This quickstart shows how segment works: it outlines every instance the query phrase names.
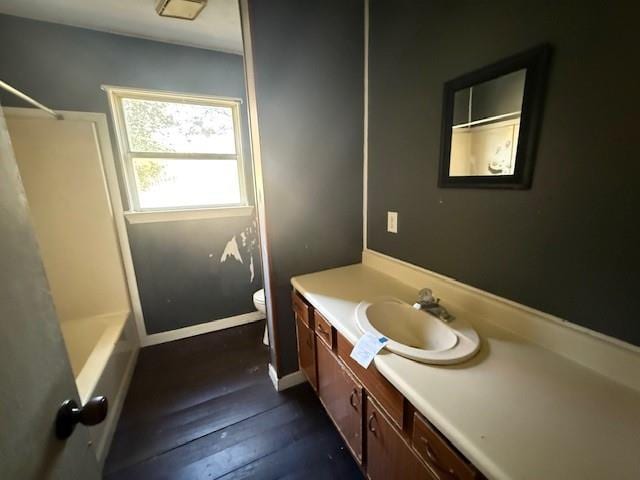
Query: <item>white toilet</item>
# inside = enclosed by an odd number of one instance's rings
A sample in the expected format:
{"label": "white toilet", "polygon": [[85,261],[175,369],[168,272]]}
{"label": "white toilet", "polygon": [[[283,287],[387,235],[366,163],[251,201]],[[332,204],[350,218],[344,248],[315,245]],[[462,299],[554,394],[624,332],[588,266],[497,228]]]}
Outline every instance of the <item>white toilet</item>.
{"label": "white toilet", "polygon": [[[256,310],[262,313],[266,316],[265,292],[264,289],[260,289],[253,294],[253,302],[255,306]],[[268,346],[269,344],[268,331],[265,323],[265,329],[263,339],[263,343]]]}

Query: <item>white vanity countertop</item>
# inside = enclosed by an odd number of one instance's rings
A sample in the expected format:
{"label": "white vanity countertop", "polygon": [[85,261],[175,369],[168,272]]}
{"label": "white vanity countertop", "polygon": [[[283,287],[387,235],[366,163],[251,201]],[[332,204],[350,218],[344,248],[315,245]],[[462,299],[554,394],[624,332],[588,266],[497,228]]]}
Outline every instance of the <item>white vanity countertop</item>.
{"label": "white vanity countertop", "polygon": [[[597,373],[489,323],[463,314],[479,333],[482,344],[479,353],[472,359],[458,365],[440,366],[421,364],[383,350],[375,359],[376,368],[471,461],[490,479],[580,480],[593,479],[640,479],[640,392],[616,383]],[[412,288],[372,268],[359,264],[296,277],[291,282],[346,338],[355,343],[361,334],[355,322],[355,309],[360,301],[390,295],[412,304],[419,286]],[[449,309],[455,315],[462,315],[453,308]],[[442,303],[449,308],[445,297]]]}

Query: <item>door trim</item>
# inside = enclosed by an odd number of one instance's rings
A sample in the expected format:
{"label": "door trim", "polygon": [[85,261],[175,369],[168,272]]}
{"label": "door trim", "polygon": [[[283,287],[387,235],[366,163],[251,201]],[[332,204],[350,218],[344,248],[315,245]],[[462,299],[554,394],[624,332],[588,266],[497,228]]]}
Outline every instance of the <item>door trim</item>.
{"label": "door trim", "polygon": [[[244,64],[248,114],[249,120],[249,133],[255,192],[256,216],[258,222],[262,261],[262,267],[265,291],[265,300],[271,352],[270,373],[272,367],[275,377],[274,386],[278,389],[278,377],[282,372],[280,348],[280,341],[276,295],[277,286],[271,274],[272,266],[270,251],[270,242],[267,234],[268,230],[268,219],[266,214],[265,199],[263,184],[263,175],[257,101],[256,81],[255,76],[249,0],[240,0],[239,5],[244,51]],[[281,377],[280,381],[295,373]]]}

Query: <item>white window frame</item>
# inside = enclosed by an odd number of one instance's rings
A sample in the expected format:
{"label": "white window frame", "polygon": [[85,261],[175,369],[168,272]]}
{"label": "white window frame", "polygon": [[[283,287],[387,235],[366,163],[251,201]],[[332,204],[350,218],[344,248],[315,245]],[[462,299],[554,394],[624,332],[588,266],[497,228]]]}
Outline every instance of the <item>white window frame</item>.
{"label": "white window frame", "polygon": [[[242,136],[240,111],[241,99],[150,90],[109,86],[102,87],[107,92],[120,153],[121,165],[125,183],[129,210],[125,214],[131,223],[140,223],[152,221],[164,221],[182,218],[200,218],[213,216],[250,215],[254,209],[248,205],[242,148]],[[171,153],[159,152],[135,152],[130,148],[122,103],[122,99],[134,99],[192,104],[230,108],[232,113],[236,154]],[[140,208],[138,192],[133,169],[133,158],[158,158],[208,160],[236,160],[237,165],[240,196],[241,202],[232,204],[215,204],[151,208]]]}

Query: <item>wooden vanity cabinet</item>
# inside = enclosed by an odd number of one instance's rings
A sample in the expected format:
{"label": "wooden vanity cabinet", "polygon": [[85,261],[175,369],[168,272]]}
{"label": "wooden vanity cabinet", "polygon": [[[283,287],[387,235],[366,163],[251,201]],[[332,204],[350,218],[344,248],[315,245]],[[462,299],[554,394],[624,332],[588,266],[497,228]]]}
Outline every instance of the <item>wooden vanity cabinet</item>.
{"label": "wooden vanity cabinet", "polygon": [[439,480],[418,458],[403,437],[394,427],[392,423],[371,398],[367,398],[366,413],[367,476],[371,480],[405,479],[418,480]]}
{"label": "wooden vanity cabinet", "polygon": [[322,342],[317,342],[318,395],[327,412],[342,435],[357,462],[362,465],[362,444],[363,392],[362,388],[352,377],[340,363],[331,350]]}

